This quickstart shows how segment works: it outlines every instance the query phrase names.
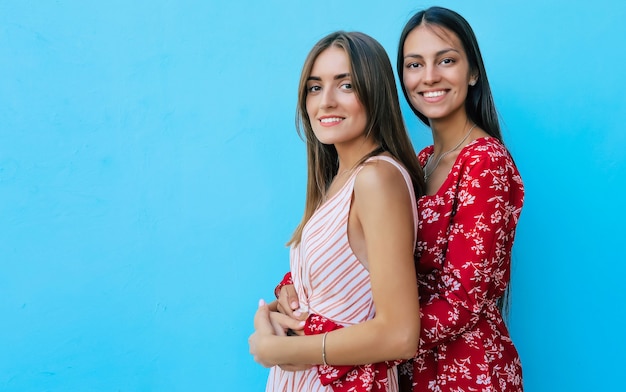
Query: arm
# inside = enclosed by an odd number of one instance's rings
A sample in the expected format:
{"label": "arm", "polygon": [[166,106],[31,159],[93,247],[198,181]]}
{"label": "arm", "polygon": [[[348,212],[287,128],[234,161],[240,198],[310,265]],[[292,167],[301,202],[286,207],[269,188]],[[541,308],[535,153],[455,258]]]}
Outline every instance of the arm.
{"label": "arm", "polygon": [[[376,317],[363,323],[330,332],[326,337],[326,360],[331,365],[357,365],[412,357],[416,351],[419,337],[419,301],[413,255],[414,230],[412,205],[406,183],[400,172],[390,164],[381,162],[377,164],[365,166],[358,175],[355,183],[352,215],[361,226],[365,242],[373,297],[376,309]],[[267,329],[258,328],[250,338],[251,351],[257,361],[267,366],[284,363],[297,364],[322,364],[322,335],[283,337],[266,333]],[[258,312],[254,324],[265,323],[264,314]],[[403,298],[403,307],[398,306],[398,298]]]}
{"label": "arm", "polygon": [[496,151],[493,155],[481,154],[479,158],[465,160],[465,164],[453,169],[462,171],[456,195],[458,206],[448,238],[448,246],[439,283],[438,295],[422,299],[421,308],[422,333],[420,348],[426,350],[454,338],[475,326],[481,312],[490,302],[494,302],[504,292],[510,276],[510,253],[517,221],[521,210],[523,190],[519,176],[512,161],[508,156],[500,154]]}

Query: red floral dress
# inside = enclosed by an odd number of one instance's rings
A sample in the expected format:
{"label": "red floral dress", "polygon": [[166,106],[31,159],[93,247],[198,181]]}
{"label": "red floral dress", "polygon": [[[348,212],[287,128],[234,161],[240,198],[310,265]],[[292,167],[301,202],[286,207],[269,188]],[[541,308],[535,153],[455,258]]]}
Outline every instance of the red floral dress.
{"label": "red floral dress", "polygon": [[[496,303],[505,291],[510,279],[511,252],[517,223],[522,209],[524,194],[522,179],[507,149],[496,138],[479,138],[463,148],[446,180],[436,194],[422,197],[418,202],[419,222],[417,251],[419,258],[417,268],[420,294],[421,324],[420,348],[414,360],[399,366],[400,380],[406,391],[523,391],[520,358],[513,344]],[[419,159],[423,166],[434,149],[431,145],[420,152]]]}

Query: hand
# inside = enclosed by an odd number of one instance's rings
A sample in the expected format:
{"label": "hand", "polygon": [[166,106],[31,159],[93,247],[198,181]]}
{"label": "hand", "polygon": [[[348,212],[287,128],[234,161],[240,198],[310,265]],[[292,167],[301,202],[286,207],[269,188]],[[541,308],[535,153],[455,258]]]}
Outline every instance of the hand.
{"label": "hand", "polygon": [[297,310],[300,306],[299,301],[297,294],[293,285],[284,285],[281,289],[278,299],[278,303],[277,308],[279,312],[286,315],[298,320],[306,320],[307,315]]}
{"label": "hand", "polygon": [[268,354],[271,349],[272,338],[276,337],[270,316],[270,312],[266,303],[262,299],[259,302],[259,307],[254,318],[254,324],[255,332],[248,338],[250,352],[253,356],[255,361],[265,367],[271,367],[277,364],[276,363],[272,363],[268,357]]}
{"label": "hand", "polygon": [[274,334],[278,336],[286,336],[288,330],[297,335],[304,335],[303,329],[306,321],[300,321],[288,316],[278,312],[270,311],[269,313],[270,321],[274,330]]}
{"label": "hand", "polygon": [[[253,356],[255,361],[265,367],[271,367],[277,365],[265,354],[271,346],[271,341],[273,337],[280,336],[286,336],[286,330],[290,329],[300,335],[304,334],[303,329],[305,322],[296,320],[288,316],[275,312],[271,312],[263,300],[260,300],[258,309],[254,318],[254,323],[255,331],[249,338],[249,342],[250,352]],[[299,371],[309,369],[313,365],[303,365],[283,364],[279,366],[286,371]]]}
{"label": "hand", "polygon": [[[270,318],[276,335],[285,336],[288,329],[293,333],[299,336],[305,335],[303,328],[306,323],[278,312],[270,312]],[[307,370],[314,365],[305,365],[283,364],[278,366],[285,371],[300,371]],[[288,286],[293,290],[293,295],[295,292],[292,285]],[[297,302],[295,306],[299,306]],[[301,312],[293,312],[299,314]]]}

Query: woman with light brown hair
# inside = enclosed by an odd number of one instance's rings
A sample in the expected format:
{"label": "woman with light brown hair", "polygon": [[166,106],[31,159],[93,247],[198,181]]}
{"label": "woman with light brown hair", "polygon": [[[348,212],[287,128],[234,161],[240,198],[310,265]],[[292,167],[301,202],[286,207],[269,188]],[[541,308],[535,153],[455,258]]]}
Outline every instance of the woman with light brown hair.
{"label": "woman with light brown hair", "polygon": [[[398,391],[396,360],[412,358],[417,348],[420,328],[418,294],[414,260],[417,229],[416,199],[424,193],[423,175],[402,119],[392,67],[385,51],[377,41],[362,33],[335,32],[320,40],[312,49],[305,62],[300,81],[297,114],[299,129],[307,144],[308,177],[305,213],[290,241],[290,268],[294,287],[300,300],[300,311],[304,316],[304,336],[286,336],[279,320],[283,316],[262,302],[255,316],[255,332],[249,337],[250,351],[258,363],[271,368],[266,391]],[[402,298],[403,306],[398,306],[397,299]]]}

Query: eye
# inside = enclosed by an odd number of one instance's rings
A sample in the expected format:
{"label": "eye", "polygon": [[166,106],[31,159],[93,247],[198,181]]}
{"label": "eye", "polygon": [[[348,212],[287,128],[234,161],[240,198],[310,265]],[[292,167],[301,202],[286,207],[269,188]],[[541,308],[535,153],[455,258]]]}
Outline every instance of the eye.
{"label": "eye", "polygon": [[455,63],[455,60],[451,58],[443,58],[440,63],[444,65],[449,65]]}
{"label": "eye", "polygon": [[411,69],[421,67],[421,64],[420,64],[416,62],[410,62],[412,63],[407,63],[405,67],[409,69]]}
{"label": "eye", "polygon": [[312,85],[314,86],[309,86],[307,90],[309,94],[310,93],[315,93],[320,91],[321,89],[321,87],[317,85]]}
{"label": "eye", "polygon": [[343,90],[352,90],[352,84],[350,83],[344,83],[342,84],[341,84],[340,88]]}

